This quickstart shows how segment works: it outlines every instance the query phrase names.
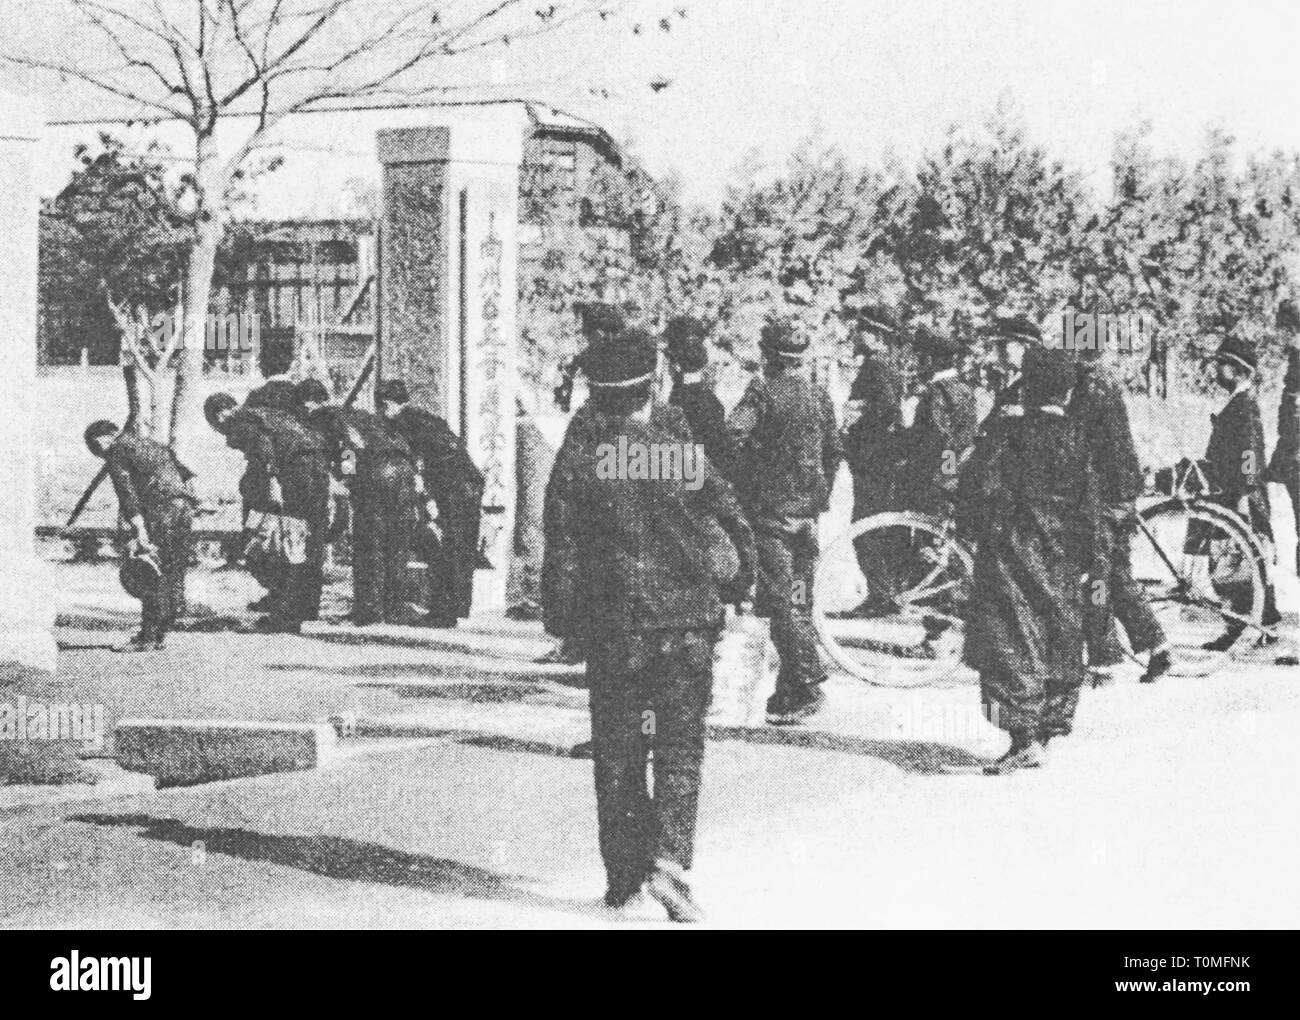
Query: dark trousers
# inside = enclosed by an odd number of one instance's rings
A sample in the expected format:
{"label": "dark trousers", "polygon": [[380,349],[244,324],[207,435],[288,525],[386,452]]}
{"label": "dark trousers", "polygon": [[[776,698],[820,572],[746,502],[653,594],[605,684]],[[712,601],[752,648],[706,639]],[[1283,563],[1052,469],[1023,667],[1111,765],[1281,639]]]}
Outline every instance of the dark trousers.
{"label": "dark trousers", "polygon": [[305,563],[288,567],[282,585],[272,592],[272,616],[286,622],[297,623],[318,618],[323,582],[323,567],[330,498],[328,463],[324,454],[307,454],[295,458],[283,468],[280,480],[285,514],[306,521],[307,531]]}
{"label": "dark trousers", "polygon": [[[906,540],[892,529],[884,533],[862,535],[853,539],[859,568],[867,583],[869,600],[895,597],[899,588],[898,573],[907,551]],[[888,463],[881,457],[872,462],[877,470],[872,474],[853,474],[854,501],[853,520],[858,521],[890,509],[889,488],[887,481]]]}
{"label": "dark trousers", "polygon": [[1008,732],[1039,740],[1068,735],[1071,731],[1080,696],[1083,675],[1078,669],[1029,675],[1014,675],[1002,669],[989,669],[980,673],[981,699],[985,716],[994,725]]}
{"label": "dark trousers", "polygon": [[812,518],[788,518],[780,520],[755,520],[754,525],[758,570],[756,612],[771,619],[772,638],[780,661],[776,692],[778,698],[823,683],[827,676],[821,662],[813,619],[813,584],[818,553],[817,520]]}
{"label": "dark trousers", "polygon": [[414,533],[418,520],[414,473],[410,465],[399,458],[385,458],[368,465],[354,477],[352,485],[353,520],[352,543],[354,596],[352,616],[357,620],[398,622],[406,615],[405,605],[408,588],[408,570]]}
{"label": "dark trousers", "polygon": [[[1266,546],[1273,541],[1271,515],[1271,505],[1266,487],[1259,487],[1249,493],[1246,520],[1252,531]],[[1263,627],[1273,627],[1282,620],[1276,602],[1276,594],[1270,569],[1271,565],[1266,556],[1256,563],[1264,576],[1262,623]],[[1245,615],[1250,609],[1253,599],[1253,586],[1248,583],[1218,583],[1215,588],[1228,599],[1230,607],[1239,615]],[[1221,497],[1214,500],[1230,510],[1237,512],[1235,501]],[[1227,629],[1229,633],[1244,631],[1245,625],[1238,623],[1229,623]],[[1193,540],[1193,533],[1189,530],[1188,543]]]}
{"label": "dark trousers", "polygon": [[440,502],[446,507],[439,519],[443,539],[432,550],[428,560],[430,591],[429,616],[446,620],[467,618],[471,614],[474,577],[477,563],[481,516],[482,490],[466,493],[459,499]]}
{"label": "dark trousers", "polygon": [[145,640],[161,640],[172,627],[185,606],[185,584],[189,561],[193,512],[192,504],[187,499],[177,498],[163,501],[156,505],[147,505],[142,509],[150,542],[156,547],[161,574],[157,590],[142,600],[141,638]]}
{"label": "dark trousers", "polygon": [[1085,590],[1084,628],[1089,666],[1112,666],[1122,660],[1123,653],[1113,629],[1116,622],[1123,628],[1135,653],[1150,652],[1164,644],[1168,638],[1152,611],[1145,589],[1132,576],[1131,529],[1108,521],[1099,526],[1092,569]]}
{"label": "dark trousers", "polygon": [[1300,472],[1297,472],[1283,484],[1289,499],[1294,519],[1294,523],[1297,537],[1296,558],[1296,572],[1300,576]]}
{"label": "dark trousers", "polygon": [[[705,720],[711,692],[714,632],[705,630],[679,630],[613,635],[607,640],[589,642],[588,675],[600,848],[610,891],[622,897],[638,889],[656,859],[665,859],[685,869],[692,867],[701,770],[705,743]],[[653,787],[648,782],[647,770],[652,761]]]}

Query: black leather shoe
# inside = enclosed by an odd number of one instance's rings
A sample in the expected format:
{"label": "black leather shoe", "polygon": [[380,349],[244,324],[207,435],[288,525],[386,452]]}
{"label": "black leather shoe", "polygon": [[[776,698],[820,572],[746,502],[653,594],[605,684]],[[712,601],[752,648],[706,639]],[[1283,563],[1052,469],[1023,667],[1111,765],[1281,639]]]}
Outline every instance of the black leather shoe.
{"label": "black leather shoe", "polygon": [[1141,683],[1153,683],[1165,674],[1169,672],[1172,666],[1172,660],[1169,650],[1165,649],[1153,653],[1150,657],[1145,670],[1140,679]]}
{"label": "black leather shoe", "polygon": [[1242,630],[1231,627],[1218,637],[1203,644],[1201,648],[1206,651],[1220,653],[1229,651],[1235,644],[1242,634]]}
{"label": "black leather shoe", "polygon": [[768,724],[781,726],[797,724],[817,713],[825,704],[826,697],[819,684],[807,689],[806,693],[801,692],[789,695],[783,708],[773,712],[770,702],[766,718]]}
{"label": "black leather shoe", "polygon": [[113,652],[129,654],[154,651],[163,649],[163,639],[143,636],[138,634],[112,648]]}

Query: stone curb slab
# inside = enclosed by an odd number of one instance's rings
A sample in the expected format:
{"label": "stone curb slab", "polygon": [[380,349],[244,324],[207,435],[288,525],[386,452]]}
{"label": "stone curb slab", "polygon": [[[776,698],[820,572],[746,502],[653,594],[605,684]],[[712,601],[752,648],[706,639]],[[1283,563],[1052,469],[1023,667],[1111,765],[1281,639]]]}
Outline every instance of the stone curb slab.
{"label": "stone curb slab", "polygon": [[337,759],[337,739],[333,727],[327,724],[210,720],[165,720],[129,719],[120,721],[115,729],[116,760],[120,768],[153,776],[159,788],[182,786],[282,772],[308,770]]}

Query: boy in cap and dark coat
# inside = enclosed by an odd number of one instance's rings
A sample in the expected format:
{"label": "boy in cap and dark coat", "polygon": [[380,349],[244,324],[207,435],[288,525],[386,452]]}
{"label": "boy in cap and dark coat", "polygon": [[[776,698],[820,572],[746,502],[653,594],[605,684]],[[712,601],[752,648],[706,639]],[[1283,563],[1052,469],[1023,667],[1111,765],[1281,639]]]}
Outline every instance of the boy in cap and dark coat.
{"label": "boy in cap and dark coat", "polygon": [[912,423],[900,436],[901,462],[897,482],[898,502],[903,509],[944,516],[949,512],[960,469],[974,442],[979,423],[976,397],[973,389],[959,377],[957,365],[960,349],[955,340],[922,327],[914,335],[913,344],[921,360],[925,380],[920,387]]}
{"label": "boy in cap and dark coat", "polygon": [[320,435],[283,407],[254,404],[238,406],[229,394],[217,393],[205,400],[204,411],[210,425],[224,436],[228,446],[243,453],[249,465],[244,478],[257,484],[245,494],[249,509],[287,515],[307,522],[304,562],[288,565],[284,578],[270,590],[267,602],[268,615],[257,627],[272,632],[299,633],[303,621],[318,617],[321,594],[325,528],[327,524],[329,491],[327,451]]}
{"label": "boy in cap and dark coat", "polygon": [[1044,341],[1040,327],[1029,318],[1018,316],[1000,316],[994,319],[993,330],[999,358],[998,368],[1000,379],[993,406],[986,420],[991,423],[997,420],[997,414],[1003,406],[1019,404],[1021,399],[1021,380],[1024,357],[1029,347],[1044,347]]}
{"label": "boy in cap and dark coat", "polygon": [[[904,383],[901,373],[882,355],[885,345],[898,337],[898,327],[890,311],[873,305],[860,311],[858,319],[865,356],[849,391],[848,402],[856,417],[843,434],[844,459],[851,473],[854,497],[853,520],[860,520],[891,508],[891,474],[894,465]],[[861,605],[841,615],[867,617],[889,612],[893,605],[891,594],[895,588],[894,569],[902,552],[891,537],[864,535],[854,541],[860,570],[868,582],[868,597]]]}
{"label": "boy in cap and dark coat", "polygon": [[400,380],[384,380],[375,397],[386,421],[407,443],[414,454],[426,497],[434,502],[442,540],[435,546],[426,547],[431,554],[428,564],[431,595],[427,623],[437,627],[453,627],[471,613],[474,574],[477,566],[484,479],[463,442],[440,416],[412,405],[407,385]]}
{"label": "boy in cap and dark coat", "polygon": [[772,319],[763,328],[759,344],[763,357],[763,377],[753,380],[727,422],[738,449],[736,481],[738,493],[753,526],[760,561],[756,610],[771,620],[772,637],[781,663],[776,688],[767,705],[767,722],[777,725],[792,725],[815,713],[826,700],[821,687],[827,676],[821,661],[812,613],[814,576],[818,553],[818,517],[828,509],[830,494],[842,454],[833,406],[825,390],[813,382],[803,365],[810,339],[787,319]]}
{"label": "boy in cap and dark coat", "polygon": [[[605,902],[616,909],[631,905],[644,887],[677,922],[702,919],[686,877],[692,865],[700,775],[712,678],[712,654],[725,603],[745,599],[752,582],[753,538],[727,483],[703,456],[700,476],[689,479],[669,473],[608,469],[612,450],[648,452],[680,446],[684,438],[655,420],[652,404],[658,351],[652,338],[633,329],[592,351],[585,365],[591,392],[583,427],[569,430],[554,464],[546,495],[542,599],[546,632],[580,645],[587,662],[600,845],[608,880]],[[647,766],[653,753],[653,793],[647,783]]]}
{"label": "boy in cap and dark coat", "polygon": [[1300,574],[1300,313],[1294,301],[1286,300],[1279,307],[1275,323],[1287,338],[1287,361],[1278,413],[1277,440],[1268,469],[1268,480],[1283,486],[1288,494],[1296,524],[1297,542],[1296,570]]}
{"label": "boy in cap and dark coat", "polygon": [[325,439],[329,460],[348,487],[352,506],[353,605],[350,620],[359,627],[381,622],[409,624],[413,615],[407,604],[409,559],[418,521],[418,477],[412,452],[405,440],[375,415],[360,409],[329,404],[329,393],[318,380],[305,380],[298,388],[298,398],[306,421]]}
{"label": "boy in cap and dark coat", "polygon": [[1085,609],[1085,630],[1090,668],[1103,670],[1123,660],[1114,627],[1116,622],[1123,627],[1133,653],[1148,656],[1141,682],[1152,683],[1172,667],[1168,638],[1152,610],[1144,588],[1132,575],[1131,539],[1137,521],[1136,504],[1144,489],[1144,479],[1122,390],[1105,365],[1100,345],[1083,349],[1079,356],[1079,380],[1067,411],[1080,422],[1091,453],[1090,464],[1102,510]]}
{"label": "boy in cap and dark coat", "polygon": [[[1221,342],[1214,355],[1215,380],[1229,395],[1228,401],[1219,412],[1211,416],[1212,428],[1205,454],[1207,479],[1218,492],[1211,498],[1242,516],[1256,533],[1271,542],[1272,536],[1270,503],[1264,479],[1265,453],[1262,422],[1255,387],[1257,376],[1257,356],[1253,345],[1229,335]],[[1245,630],[1245,624],[1230,622],[1223,633],[1203,646],[1208,651],[1226,651],[1232,647]],[[1266,581],[1263,625],[1269,628],[1279,621],[1272,584]],[[1251,597],[1249,591],[1228,591],[1231,604],[1240,613]]]}
{"label": "boy in cap and dark coat", "polygon": [[84,438],[90,452],[105,461],[118,502],[120,516],[132,526],[132,549],[153,550],[162,576],[143,598],[140,633],[115,649],[126,653],[162,649],[165,637],[185,605],[185,581],[189,560],[193,510],[196,501],[192,489],[193,472],[183,466],[169,447],[131,430],[120,430],[113,422],[100,420],[87,427]]}
{"label": "boy in cap and dark coat", "polygon": [[731,479],[735,468],[735,452],[731,437],[726,428],[725,411],[721,402],[702,376],[709,362],[705,342],[707,332],[703,323],[693,317],[682,316],[670,319],[664,330],[665,349],[673,375],[670,403],[682,410],[696,442],[702,445],[707,456],[724,477]]}
{"label": "boy in cap and dark coat", "polygon": [[984,429],[960,479],[956,508],[959,528],[975,540],[973,594],[967,605],[964,661],[979,673],[985,714],[993,724],[1009,732],[1012,741],[1006,754],[984,771],[999,774],[1043,764],[1046,746],[1051,737],[1069,734],[1083,678],[1083,595],[1080,578],[1090,565],[1096,508],[1087,443],[1078,420],[1067,415],[1066,408],[1078,375],[1075,360],[1069,353],[1034,347],[1026,351],[1020,403],[1013,413],[1000,412]]}

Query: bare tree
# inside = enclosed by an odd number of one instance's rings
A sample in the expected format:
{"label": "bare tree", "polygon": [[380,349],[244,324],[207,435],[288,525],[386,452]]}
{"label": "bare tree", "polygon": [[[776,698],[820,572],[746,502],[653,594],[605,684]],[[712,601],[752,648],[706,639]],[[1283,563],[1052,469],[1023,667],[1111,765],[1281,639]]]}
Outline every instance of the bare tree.
{"label": "bare tree", "polygon": [[[85,45],[68,40],[57,54],[0,51],[0,60],[54,74],[108,96],[139,118],[177,118],[188,126],[194,140],[184,181],[190,191],[189,242],[177,375],[168,430],[173,445],[196,415],[208,301],[229,197],[249,168],[255,153],[272,141],[275,129],[286,118],[345,100],[410,101],[442,97],[464,86],[450,77],[454,60],[465,55],[520,44],[589,18],[607,23],[627,0],[376,0],[61,0],[73,24],[86,31]],[[217,141],[217,124],[230,115],[251,115],[251,130],[231,153],[221,153]]]}

